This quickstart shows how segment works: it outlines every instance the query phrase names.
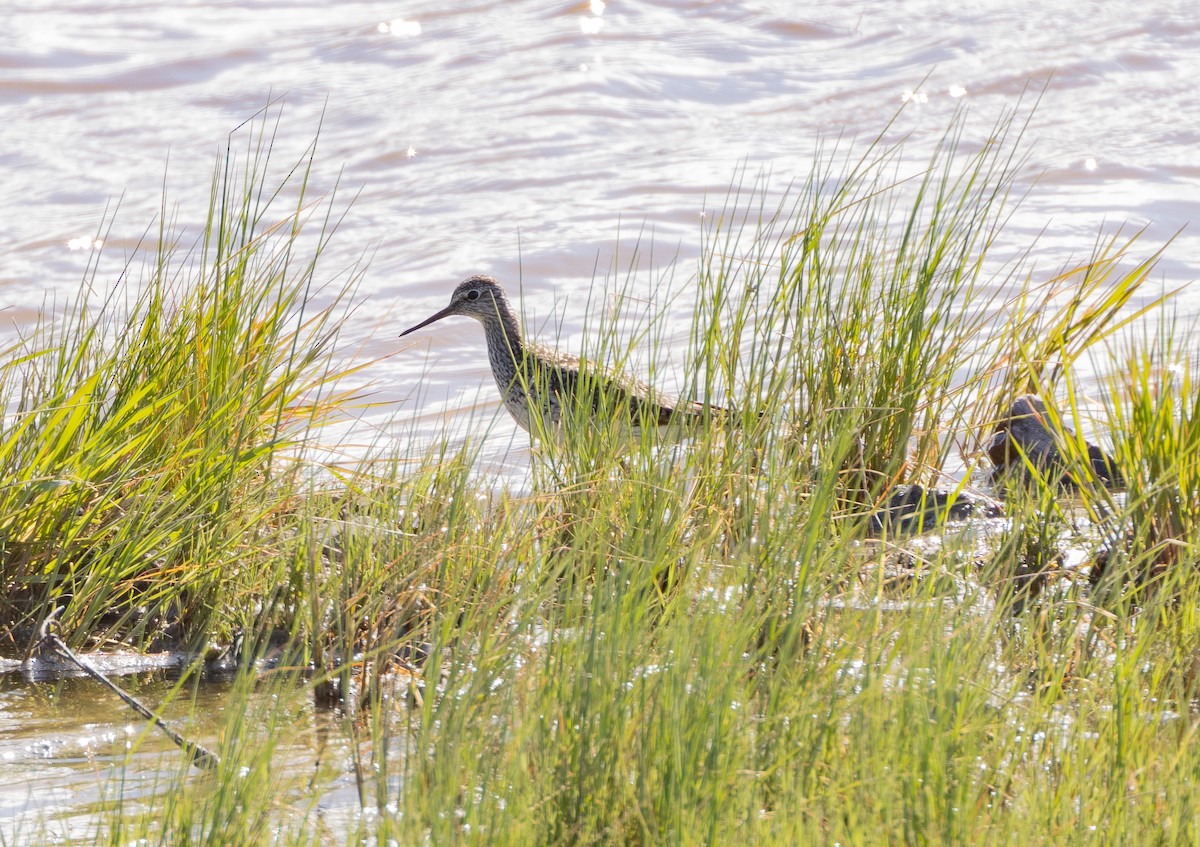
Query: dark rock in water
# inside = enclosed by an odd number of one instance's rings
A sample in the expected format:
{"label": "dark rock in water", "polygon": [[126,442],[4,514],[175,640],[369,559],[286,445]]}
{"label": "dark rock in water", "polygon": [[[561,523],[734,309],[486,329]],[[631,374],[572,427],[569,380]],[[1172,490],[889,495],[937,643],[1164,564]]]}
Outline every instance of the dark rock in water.
{"label": "dark rock in water", "polygon": [[[1080,482],[1068,473],[1067,462],[1059,446],[1060,440],[1076,438],[1074,432],[1065,427],[1058,433],[1053,429],[1044,403],[1035,395],[1023,395],[1014,402],[1007,414],[997,425],[987,445],[986,452],[994,466],[993,481],[1013,470],[1028,479],[1028,469],[1022,455],[1036,468],[1056,483],[1069,487],[1077,487]],[[1088,459],[1094,474],[1107,488],[1120,488],[1124,486],[1124,480],[1112,458],[1097,446],[1087,443]]]}
{"label": "dark rock in water", "polygon": [[910,534],[928,531],[947,521],[961,521],[1002,516],[1002,510],[995,502],[967,494],[927,488],[916,484],[896,486],[892,489],[885,504],[869,518],[868,531],[871,535],[890,534]]}

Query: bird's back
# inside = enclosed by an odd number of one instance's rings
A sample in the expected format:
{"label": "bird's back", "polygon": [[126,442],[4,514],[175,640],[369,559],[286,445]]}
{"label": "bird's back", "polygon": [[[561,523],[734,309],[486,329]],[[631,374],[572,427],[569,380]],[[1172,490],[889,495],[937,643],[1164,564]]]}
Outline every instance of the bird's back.
{"label": "bird's back", "polygon": [[[527,345],[520,370],[513,368],[514,376],[508,388],[500,386],[507,408],[521,426],[528,430],[530,410],[545,417],[545,422],[559,427],[564,419],[577,420],[576,415],[583,414],[588,422],[602,415],[626,423],[636,431],[648,425],[656,427],[701,420],[722,409],[690,401],[682,403],[673,396],[657,393],[647,384],[619,370],[581,362],[580,358],[538,345]],[[582,410],[575,405],[580,401],[587,405]]]}

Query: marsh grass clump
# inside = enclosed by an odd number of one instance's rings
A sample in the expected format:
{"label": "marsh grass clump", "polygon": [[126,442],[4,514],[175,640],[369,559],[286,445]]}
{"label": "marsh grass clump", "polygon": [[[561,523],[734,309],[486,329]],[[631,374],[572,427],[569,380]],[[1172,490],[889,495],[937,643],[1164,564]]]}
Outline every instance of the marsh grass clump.
{"label": "marsh grass clump", "polygon": [[536,514],[519,499],[480,492],[472,472],[473,447],[465,446],[457,451],[433,454],[419,467],[384,460],[360,468],[341,491],[315,493],[306,503],[305,530],[297,536],[292,569],[299,584],[296,593],[305,599],[297,642],[305,647],[304,664],[335,675],[343,696],[378,697],[382,680],[393,670],[411,671],[430,662],[436,679],[438,658],[429,654],[434,642],[443,650],[471,644],[475,638],[502,628],[516,606],[517,574],[534,559]]}
{"label": "marsh grass clump", "polygon": [[988,249],[1003,223],[1021,157],[1016,153],[994,154],[1011,146],[1012,123],[1001,123],[976,155],[961,155],[957,132],[951,132],[923,168],[905,160],[897,147],[873,146],[860,158],[822,152],[806,182],[789,190],[785,206],[747,209],[735,193],[715,220],[699,278],[700,295],[693,334],[697,378],[708,391],[715,384],[746,395],[743,405],[782,425],[791,434],[776,438],[777,429],[760,428],[764,465],[802,467],[801,480],[833,471],[838,477],[840,512],[860,514],[880,504],[887,490],[899,483],[934,481],[951,445],[945,434],[975,402],[981,383],[962,380],[963,367],[972,362],[986,374],[995,353],[987,349],[993,337],[997,292],[989,287]]}
{"label": "marsh grass clump", "polygon": [[[1139,583],[1162,583],[1180,572],[1194,572],[1200,559],[1196,545],[1200,537],[1200,418],[1194,374],[1194,351],[1183,346],[1190,333],[1180,328],[1178,320],[1164,320],[1156,339],[1143,339],[1139,346],[1131,343],[1113,367],[1110,388],[1113,401],[1110,414],[1118,458],[1127,475],[1128,490],[1123,504],[1113,508],[1107,525],[1116,545],[1122,545],[1126,567]],[[1121,579],[1115,569],[1103,579]]]}
{"label": "marsh grass clump", "polygon": [[[578,404],[556,430],[539,434],[527,490],[508,490],[481,476],[473,443],[446,439],[427,450],[389,444],[358,466],[301,475],[304,439],[336,398],[325,363],[337,324],[297,318],[305,291],[253,272],[254,260],[196,302],[223,306],[188,318],[223,326],[228,352],[167,366],[140,360],[136,348],[91,346],[83,360],[109,363],[94,385],[126,385],[121,462],[50,465],[4,489],[6,578],[70,601],[81,626],[101,609],[171,601],[193,611],[198,630],[241,628],[244,662],[214,744],[225,768],[211,780],[180,772],[143,810],[105,809],[110,844],[141,839],[239,844],[269,829],[278,843],[493,844],[1117,843],[1165,832],[1167,840],[1192,842],[1199,763],[1188,717],[1200,674],[1191,524],[1192,382],[1141,368],[1112,379],[1113,454],[1130,485],[1124,501],[1091,472],[1084,438],[1063,438],[1070,493],[1036,472],[1007,495],[1005,523],[917,539],[867,534],[870,513],[900,484],[947,485],[978,438],[1021,393],[1040,396],[1078,434],[1078,363],[1142,304],[1149,264],[1126,262],[1127,244],[1102,241],[1090,260],[1045,284],[990,253],[1010,210],[1021,163],[1020,130],[1010,118],[968,144],[961,123],[930,158],[914,166],[900,145],[824,150],[778,204],[765,184],[734,192],[708,217],[682,374],[683,399],[724,408],[711,425],[672,433],[617,425],[618,410]],[[671,335],[630,274],[611,301],[630,310],[590,307],[581,360],[644,374],[659,385]],[[81,403],[80,378],[26,380],[25,416],[10,416],[4,442],[42,449],[76,417],[101,430],[106,403]],[[1095,590],[1064,554],[1063,545],[1116,540],[1112,568]],[[176,344],[172,308],[154,321],[168,360],[208,348],[188,333]],[[247,239],[225,262],[270,239]],[[277,281],[262,298],[250,281]],[[1125,577],[1145,572],[1154,592]]]}
{"label": "marsh grass clump", "polygon": [[[318,279],[318,258],[331,229],[305,197],[304,161],[276,194],[267,193],[270,137],[254,133],[244,154],[229,151],[215,175],[205,229],[197,235],[175,230],[164,207],[155,244],[128,257],[120,274],[102,274],[99,255],[90,266],[79,296],[61,313],[52,313],[6,354],[0,373],[6,415],[0,437],[0,579],[6,587],[0,609],[9,652],[24,650],[21,633],[56,604],[64,604],[69,631],[95,638],[132,638],[144,646],[165,628],[181,639],[233,625],[242,592],[257,592],[296,490],[297,453],[340,398],[329,391],[337,372],[330,359],[337,330],[337,305],[344,291],[324,289]],[[300,242],[313,251],[309,259],[299,259]]]}
{"label": "marsh grass clump", "polygon": [[[861,542],[865,516],[898,481],[936,482],[947,458],[993,415],[998,385],[1051,392],[1127,312],[1148,267],[1123,268],[1124,246],[1104,244],[1080,272],[1090,281],[1084,297],[1063,305],[1063,284],[994,289],[986,253],[1001,225],[1019,156],[1005,157],[1005,126],[975,158],[956,153],[955,136],[913,183],[903,182],[895,151],[877,149],[838,172],[822,161],[785,207],[747,211],[736,193],[710,231],[700,275],[684,397],[728,406],[737,421],[693,433],[681,449],[616,436],[602,414],[565,429],[534,464],[538,543],[510,535],[511,595],[502,636],[475,609],[458,608],[454,625],[432,633],[424,701],[411,729],[412,747],[429,754],[407,758],[395,782],[375,781],[389,810],[372,832],[379,838],[449,840],[480,836],[492,843],[810,843],[1042,841],[1046,826],[1092,840],[1088,822],[1102,816],[1126,833],[1184,811],[1189,792],[1168,790],[1164,805],[1128,799],[1147,757],[1156,757],[1155,781],[1182,773],[1173,740],[1181,729],[1149,720],[1159,696],[1187,696],[1184,670],[1139,664],[1187,626],[1163,604],[1139,623],[1091,605],[1087,581],[1067,572],[1060,549],[1074,524],[1055,484],[1040,478],[1014,503],[1011,529],[984,559],[970,542],[931,549],[901,598],[885,603],[877,555]],[[586,333],[593,360],[621,364],[630,354],[624,340],[662,337],[653,321],[631,332],[603,322]],[[1102,491],[1067,445],[1084,520],[1099,517]]]}
{"label": "marsh grass clump", "polygon": [[1080,543],[1071,530],[1057,486],[1042,479],[1030,487],[1009,480],[1006,501],[1007,525],[991,552],[985,558],[981,580],[993,590],[998,607],[1009,610],[1017,619],[1023,616],[1036,617],[1035,609],[1043,598],[1043,594],[1072,583],[1081,575],[1066,569],[1066,551],[1071,543]]}

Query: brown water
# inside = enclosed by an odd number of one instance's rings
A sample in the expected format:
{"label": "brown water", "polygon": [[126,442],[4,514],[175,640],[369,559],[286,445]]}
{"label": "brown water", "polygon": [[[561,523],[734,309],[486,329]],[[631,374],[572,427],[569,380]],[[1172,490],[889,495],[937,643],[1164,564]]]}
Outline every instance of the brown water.
{"label": "brown water", "polygon": [[[698,249],[701,213],[721,199],[739,172],[769,171],[777,188],[807,172],[819,137],[875,135],[908,97],[891,135],[909,134],[917,158],[941,136],[956,109],[970,109],[969,140],[981,139],[1000,112],[1048,84],[1028,136],[1036,142],[1028,174],[1040,180],[996,251],[1017,254],[1039,235],[1034,262],[1046,275],[1089,252],[1099,231],[1123,224],[1148,228],[1148,244],[1159,243],[1200,218],[1200,17],[1182,1],[951,4],[919,0],[818,3],[613,0],[609,3],[459,2],[95,2],[91,0],[9,0],[0,29],[0,303],[5,331],[28,326],[46,302],[59,302],[77,289],[106,208],[121,202],[97,280],[119,288],[122,261],[159,209],[164,173],[181,222],[199,231],[215,156],[231,131],[273,96],[286,98],[275,161],[291,162],[320,128],[318,191],[340,182],[360,195],[324,260],[330,278],[368,250],[374,253],[348,334],[375,363],[365,373],[390,410],[368,414],[339,434],[350,444],[395,442],[398,450],[466,420],[490,421],[498,405],[475,323],[451,320],[403,345],[398,330],[444,304],[455,281],[486,271],[522,288],[530,325],[577,347],[587,293],[599,270],[627,267],[640,232],[644,269],[679,263],[674,282],[685,287]],[[95,719],[71,709],[47,708],[39,688],[0,690],[0,756],[58,814],[76,804],[78,773],[96,771],[90,739]],[[1157,270],[1163,286],[1176,287],[1198,277],[1200,237],[1193,226],[1183,231]],[[522,441],[506,416],[499,416],[489,441],[497,458]],[[104,702],[89,681],[60,689],[86,703]],[[21,814],[22,794],[4,788],[0,819]],[[1200,312],[1198,296],[1185,293],[1178,303],[1186,316]],[[123,738],[123,716],[101,731]],[[636,277],[649,291],[656,274]]]}

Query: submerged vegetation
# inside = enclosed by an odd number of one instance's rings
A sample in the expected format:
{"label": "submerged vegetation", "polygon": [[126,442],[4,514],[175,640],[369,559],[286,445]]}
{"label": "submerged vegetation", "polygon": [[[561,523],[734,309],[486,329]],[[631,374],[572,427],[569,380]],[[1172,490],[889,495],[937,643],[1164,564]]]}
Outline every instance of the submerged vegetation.
{"label": "submerged vegetation", "polygon": [[[528,489],[498,490],[474,468],[474,444],[443,441],[421,454],[395,443],[354,467],[317,467],[308,447],[350,398],[338,390],[337,327],[355,280],[329,291],[319,260],[337,204],[306,199],[304,164],[277,187],[266,168],[271,139],[261,134],[217,171],[206,232],[191,244],[164,222],[126,300],[93,276],[81,301],[4,352],[0,374],[7,409],[0,438],[0,622],[4,653],[22,655],[49,609],[62,605],[62,632],[75,648],[229,645],[238,669],[222,717],[215,774],[180,768],[161,790],[122,803],[120,756],[86,842],[113,843],[280,843],[695,844],[1179,843],[1197,840],[1199,615],[1200,425],[1188,340],[1196,330],[1163,320],[1134,344],[1130,321],[1170,307],[1143,291],[1154,262],[1127,259],[1138,240],[1102,240],[1090,260],[1041,283],[1019,260],[1002,262],[989,253],[1014,206],[1023,128],[1007,118],[975,149],[954,128],[932,159],[915,168],[898,145],[817,151],[812,172],[769,207],[766,186],[732,193],[708,223],[694,293],[684,395],[729,400],[739,421],[664,447],[648,432],[634,443],[605,419],[568,423],[535,454]],[[1129,492],[1115,495],[1091,475],[1083,435],[1060,445],[1080,486],[1068,493],[1039,478],[1006,492],[1006,515],[916,539],[866,536],[868,516],[903,482],[965,490],[985,434],[1015,396],[1032,391],[1078,432],[1085,409],[1097,410]],[[634,347],[664,343],[658,314],[632,327],[607,314],[590,318],[584,361],[629,362]],[[316,764],[300,770],[279,748],[308,736]],[[1108,374],[1086,388],[1076,365],[1109,357]],[[331,810],[321,798],[350,784],[355,803]],[[341,740],[314,728],[314,709],[328,709]]]}

